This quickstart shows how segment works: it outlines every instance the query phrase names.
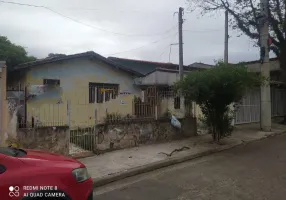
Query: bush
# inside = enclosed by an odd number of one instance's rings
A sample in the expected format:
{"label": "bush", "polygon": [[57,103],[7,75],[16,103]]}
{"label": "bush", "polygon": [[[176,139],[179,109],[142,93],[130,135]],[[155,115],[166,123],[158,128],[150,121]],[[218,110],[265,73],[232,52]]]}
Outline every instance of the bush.
{"label": "bush", "polygon": [[244,65],[232,65],[218,62],[215,67],[205,70],[190,72],[183,80],[176,83],[174,87],[182,93],[187,103],[195,102],[200,106],[204,117],[203,121],[208,127],[213,135],[213,139],[218,142],[224,137],[230,135],[233,129],[231,125],[232,117],[230,117],[230,112],[229,108],[230,104],[239,101],[244,95],[247,89],[260,86],[264,82],[264,78],[254,73],[250,73]]}

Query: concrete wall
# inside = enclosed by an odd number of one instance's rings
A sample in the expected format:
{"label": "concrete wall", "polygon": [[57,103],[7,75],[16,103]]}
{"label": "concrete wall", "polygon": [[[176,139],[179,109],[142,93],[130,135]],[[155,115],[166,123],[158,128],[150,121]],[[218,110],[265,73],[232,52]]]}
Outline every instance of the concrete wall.
{"label": "concrete wall", "polygon": [[149,144],[167,141],[193,136],[197,134],[196,129],[196,123],[195,119],[190,118],[181,120],[182,126],[182,130],[177,129],[172,126],[169,120],[162,120],[150,122],[140,122],[111,125],[107,125],[98,127],[97,143],[95,146],[95,151],[100,152],[112,151],[113,150],[138,146],[141,144]]}
{"label": "concrete wall", "polygon": [[[252,63],[245,65],[248,67],[249,71],[254,72],[260,72],[261,63],[257,62],[258,63]],[[270,71],[275,71],[280,70],[280,65],[279,60],[274,60],[276,61],[272,61],[268,62],[270,63]]]}
{"label": "concrete wall", "polygon": [[159,104],[159,117],[166,115],[167,112],[169,112],[177,118],[179,119],[184,118],[186,113],[186,109],[184,103],[184,99],[182,96],[180,99],[180,109],[175,109],[174,106],[174,98],[163,98]]}
{"label": "concrete wall", "polygon": [[[97,120],[102,120],[103,116],[105,116],[106,112],[116,112],[124,114],[132,114],[131,96],[136,95],[140,95],[140,90],[133,86],[133,79],[132,75],[116,69],[106,64],[99,61],[94,61],[86,59],[79,59],[75,60],[64,61],[59,63],[54,63],[33,67],[27,73],[25,80],[26,85],[43,85],[43,79],[60,79],[60,87],[47,95],[42,95],[27,102],[27,117],[30,122],[32,117],[46,124],[49,123],[58,122],[65,125],[68,120],[67,117],[67,101],[70,101],[70,122],[72,127],[83,126],[89,126],[94,125],[95,117],[95,108],[97,108]],[[119,91],[127,91],[132,94],[129,96],[121,95],[116,99],[112,100],[105,105],[101,104],[89,104],[89,82],[119,84]],[[122,102],[127,102],[123,106]]]}
{"label": "concrete wall", "polygon": [[67,156],[69,153],[69,128],[67,127],[40,127],[42,128],[24,129],[20,129],[17,131],[18,135],[17,140],[17,145],[22,148],[27,149],[41,150],[56,153]]}

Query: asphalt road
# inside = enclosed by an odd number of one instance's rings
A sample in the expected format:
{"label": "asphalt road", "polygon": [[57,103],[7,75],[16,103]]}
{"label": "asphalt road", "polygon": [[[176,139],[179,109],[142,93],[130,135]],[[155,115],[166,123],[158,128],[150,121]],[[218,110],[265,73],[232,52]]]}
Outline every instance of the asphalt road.
{"label": "asphalt road", "polygon": [[99,200],[184,200],[188,199],[197,200],[281,200],[286,198],[286,136],[282,135],[234,148],[230,150],[177,165],[141,175],[122,180],[100,188],[96,188],[94,199]]}

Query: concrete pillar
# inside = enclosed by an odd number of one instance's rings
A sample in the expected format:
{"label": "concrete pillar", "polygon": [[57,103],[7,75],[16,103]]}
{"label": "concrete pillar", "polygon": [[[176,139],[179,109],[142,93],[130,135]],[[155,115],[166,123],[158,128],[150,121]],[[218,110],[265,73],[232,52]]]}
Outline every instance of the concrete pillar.
{"label": "concrete pillar", "polygon": [[5,134],[7,131],[8,116],[7,101],[7,89],[6,91],[7,85],[6,87],[7,79],[7,69],[5,63],[5,62],[0,61],[1,75],[1,96],[0,94],[1,100],[1,111],[0,115],[1,115],[0,140],[0,146],[5,144],[4,138],[5,140]]}
{"label": "concrete pillar", "polygon": [[[260,120],[261,118],[260,126],[261,130],[266,131],[271,131],[271,101],[270,84],[268,83],[264,84],[266,85],[261,86],[261,105]],[[261,75],[267,78],[271,77],[270,76],[269,67],[269,61],[265,63],[264,63],[261,68]]]}
{"label": "concrete pillar", "polygon": [[[267,0],[260,0],[261,2],[261,9],[260,28],[261,28],[260,33],[260,43],[261,51],[262,53],[264,48],[264,50],[265,56],[261,58],[262,63],[261,64],[260,69],[261,75],[265,77],[268,80],[270,80],[270,72],[268,44],[269,30],[268,14],[269,5],[269,1]],[[271,131],[271,101],[270,84],[268,81],[267,83],[261,86],[261,110],[260,115],[261,121],[260,119],[261,130],[266,131]]]}

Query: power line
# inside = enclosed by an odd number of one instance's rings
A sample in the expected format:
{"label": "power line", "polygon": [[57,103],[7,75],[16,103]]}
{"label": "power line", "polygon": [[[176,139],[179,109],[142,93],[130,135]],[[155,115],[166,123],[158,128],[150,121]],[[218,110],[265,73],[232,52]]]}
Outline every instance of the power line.
{"label": "power line", "polygon": [[[93,8],[75,7],[59,7],[57,8],[61,8],[69,10],[78,10],[95,11],[102,11],[107,12],[105,11],[109,10],[113,12],[123,12],[142,13],[173,13],[173,11],[165,11],[155,10],[151,11],[135,10],[129,10],[131,9],[125,10],[107,9]],[[37,5],[22,3],[15,2],[9,1],[0,1],[0,2],[5,3],[14,4],[16,5],[27,6],[39,8],[47,8],[45,7],[53,8],[49,6]]]}
{"label": "power line", "polygon": [[[160,55],[160,60],[162,60],[162,57],[164,53],[165,53],[168,48],[169,50],[168,46],[169,47],[173,44],[169,44],[162,49],[164,49],[162,53]],[[178,34],[178,32],[174,35],[174,40]],[[170,41],[173,41],[173,37],[172,40]]]}
{"label": "power line", "polygon": [[182,30],[185,32],[199,32],[197,33],[204,32],[213,32],[222,31],[225,29],[206,29],[204,30]]}
{"label": "power line", "polygon": [[164,53],[165,53],[168,48],[169,46],[170,48],[170,44],[169,44],[162,49],[164,49],[162,53],[161,53],[159,57],[160,57],[160,60],[162,60],[162,57]]}
{"label": "power line", "polygon": [[117,35],[133,37],[144,37],[153,36],[164,35],[168,33],[176,27],[177,27],[177,25],[172,27],[169,29],[161,33],[155,34],[145,34],[147,35],[141,34],[128,34],[117,32],[111,31],[97,27],[93,26],[94,25],[87,24],[76,19],[70,17],[52,9],[52,8],[40,5],[26,4],[14,2],[8,1],[4,1],[0,0],[0,2],[8,4],[12,4],[21,6],[25,6],[38,8],[42,8],[54,13],[64,18],[68,19],[72,21],[88,27],[101,31]]}
{"label": "power line", "polygon": [[[157,40],[142,46],[135,48],[120,52],[112,53],[114,54],[110,54],[107,56],[111,56],[124,53],[140,49],[151,45],[159,42],[162,40],[169,38],[174,36],[174,33],[173,35],[159,39]],[[175,36],[177,34],[176,32]]]}
{"label": "power line", "polygon": [[173,13],[173,11],[169,11],[153,10],[146,11],[142,10],[129,10],[131,9],[125,10],[108,9],[92,8],[86,8],[80,7],[82,8],[68,7],[70,8],[66,7],[61,7],[64,9],[73,10],[77,10],[94,11],[100,11],[107,12],[105,11],[117,12],[128,13],[126,12],[133,13],[169,13],[167,14]]}
{"label": "power line", "polygon": [[[94,26],[80,21],[78,20],[63,14],[49,7],[41,5],[37,5],[31,4],[21,3],[9,1],[6,1],[0,0],[1,3],[11,4],[15,5],[32,7],[37,8],[42,8],[47,10],[62,17],[70,20],[74,22],[88,27],[91,28],[101,31],[117,35],[132,37],[149,37],[153,36],[164,35],[168,33],[178,26],[179,25],[176,25],[165,31],[160,33],[154,34],[129,34],[111,31]],[[208,29],[204,30],[182,30],[185,32],[207,32],[222,31],[222,29]]]}
{"label": "power line", "polygon": [[8,4],[13,4],[22,6],[26,6],[40,8],[47,8],[45,6],[41,6],[29,4],[17,3],[18,2],[4,1],[1,0],[0,2]]}
{"label": "power line", "polygon": [[154,36],[163,35],[169,32],[174,29],[177,25],[172,27],[169,29],[161,33],[155,34],[145,34],[147,35],[141,34],[142,35],[138,34],[128,34],[117,32],[115,32],[100,28],[84,23],[68,16],[60,13],[50,8],[45,8],[48,10],[63,17],[73,21],[77,23],[81,24],[85,26],[99,30],[105,32],[117,35],[133,37],[141,37],[139,36],[143,37]]}

